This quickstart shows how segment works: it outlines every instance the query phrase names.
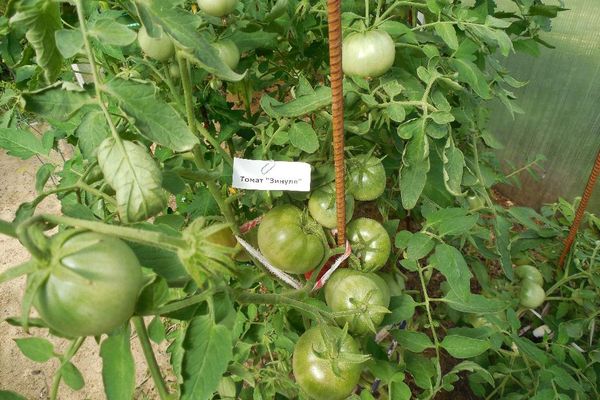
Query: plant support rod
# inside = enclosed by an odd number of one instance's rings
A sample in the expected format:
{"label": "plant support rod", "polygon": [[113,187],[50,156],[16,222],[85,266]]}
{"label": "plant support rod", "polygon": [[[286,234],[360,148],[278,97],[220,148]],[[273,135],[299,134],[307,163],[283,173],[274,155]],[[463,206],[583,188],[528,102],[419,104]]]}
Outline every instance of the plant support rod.
{"label": "plant support rod", "polygon": [[344,133],[343,87],[342,54],[342,40],[341,17],[341,0],[327,0],[329,43],[330,75],[332,94],[332,116],[333,142],[335,177],[337,220],[337,227],[338,231],[337,238],[338,245],[342,246],[346,243],[345,234],[346,226],[345,209]]}
{"label": "plant support rod", "polygon": [[564,243],[564,248],[559,260],[559,268],[562,268],[567,255],[569,252],[574,241],[588,204],[598,177],[600,174],[600,149],[597,154],[596,161],[588,179],[588,181],[585,188],[573,222],[568,235]]}

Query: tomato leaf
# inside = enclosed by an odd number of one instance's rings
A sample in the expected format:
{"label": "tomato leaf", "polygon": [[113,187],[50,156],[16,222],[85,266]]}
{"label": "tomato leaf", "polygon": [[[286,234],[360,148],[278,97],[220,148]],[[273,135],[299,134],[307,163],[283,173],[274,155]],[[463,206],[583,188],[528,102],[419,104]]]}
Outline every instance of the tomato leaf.
{"label": "tomato leaf", "polygon": [[458,49],[459,45],[458,40],[454,26],[450,23],[439,22],[434,27],[436,32],[448,46],[450,49],[454,50]]}
{"label": "tomato leaf", "polygon": [[302,120],[291,125],[289,129],[289,139],[291,144],[295,147],[307,153],[311,154],[315,152],[319,147],[319,141],[316,133],[312,126]]}
{"label": "tomato leaf", "polygon": [[132,399],[135,391],[135,365],[130,344],[130,335],[129,322],[127,325],[107,337],[102,343],[100,347],[100,356],[102,359],[102,377],[104,385],[104,390],[108,400],[125,400]]}
{"label": "tomato leaf", "polygon": [[46,163],[39,167],[36,173],[36,177],[35,190],[39,194],[43,191],[44,187],[54,171],[56,166],[50,163]]}
{"label": "tomato leaf", "polygon": [[453,358],[470,358],[481,354],[490,348],[490,344],[488,340],[477,339],[464,336],[450,334],[446,336],[441,343],[441,345]]}
{"label": "tomato leaf", "polygon": [[135,222],[149,218],[162,210],[166,201],[165,193],[162,188],[162,178],[160,169],[145,147],[129,141],[117,142],[111,137],[104,140],[98,150],[98,162],[107,183],[115,190],[119,214],[124,222]]}
{"label": "tomato leaf", "polygon": [[43,338],[32,337],[30,338],[14,339],[18,347],[23,354],[28,358],[34,361],[39,362],[45,362],[49,360],[54,357],[54,348],[51,342]]}
{"label": "tomato leaf", "polygon": [[10,391],[0,390],[0,399],[5,400],[26,400],[26,398],[14,392]]}
{"label": "tomato leaf", "polygon": [[451,137],[449,137],[443,152],[443,169],[445,186],[449,193],[455,196],[461,196],[465,194],[461,190],[462,181],[465,164],[465,160],[462,151],[455,146]]}
{"label": "tomato leaf", "polygon": [[182,400],[210,398],[211,394],[216,391],[222,375],[226,372],[229,362],[232,358],[232,344],[231,331],[224,326],[214,323],[210,315],[195,317],[188,326],[183,344],[185,352],[182,362],[182,375],[184,379],[181,389]]}
{"label": "tomato leaf", "polygon": [[419,354],[409,352],[405,354],[406,368],[409,373],[413,376],[415,384],[422,389],[433,389],[431,378],[435,375],[436,371],[435,367],[431,359],[425,357]]}
{"label": "tomato leaf", "polygon": [[475,64],[470,61],[463,59],[449,59],[448,61],[451,67],[457,71],[459,75],[458,77],[459,81],[467,83],[471,86],[477,95],[484,99],[491,99],[490,89],[484,74]]}
{"label": "tomato leaf", "polygon": [[79,370],[74,364],[69,361],[62,366],[57,372],[61,374],[63,381],[72,389],[76,391],[81,390],[85,384],[83,376]]}
{"label": "tomato leaf", "polygon": [[55,39],[55,32],[62,29],[62,22],[61,17],[60,4],[52,0],[32,0],[34,1],[20,2],[17,8],[17,12],[9,19],[12,26],[21,26],[27,28],[26,37],[29,42],[35,51],[36,55],[35,59],[37,64],[44,70],[44,74],[46,81],[50,83],[55,81],[62,69],[63,59],[57,47]]}
{"label": "tomato leaf", "polygon": [[473,313],[477,314],[484,313],[495,313],[504,310],[509,305],[505,302],[498,299],[489,299],[481,295],[475,294],[471,294],[465,298],[460,298],[453,292],[451,292],[443,298],[443,301],[448,304],[448,306],[457,311],[468,313]]}
{"label": "tomato leaf", "polygon": [[435,243],[431,237],[421,232],[417,232],[411,236],[408,242],[406,253],[408,258],[412,260],[418,260],[428,255],[434,247]]}
{"label": "tomato leaf", "polygon": [[117,99],[121,108],[131,119],[132,123],[145,138],[178,152],[190,150],[195,144],[199,143],[198,139],[194,136],[183,119],[172,106],[158,98],[155,87],[121,79],[116,79],[105,85],[105,91]]}
{"label": "tomato leaf", "polygon": [[78,111],[84,106],[96,103],[88,94],[75,84],[71,83],[58,83],[56,84],[33,92],[23,93],[22,97],[25,102],[25,109],[30,112],[34,113],[50,122],[59,121],[68,121]]}
{"label": "tomato leaf", "polygon": [[47,156],[49,152],[44,146],[39,138],[33,133],[27,130],[24,130],[12,128],[0,128],[0,147],[6,150],[9,155],[25,160],[36,155],[40,155]]}
{"label": "tomato leaf", "polygon": [[57,47],[61,54],[65,58],[70,58],[76,55],[80,51],[82,50],[84,43],[83,36],[79,30],[66,29],[57,30],[54,34]]}
{"label": "tomato leaf", "polygon": [[399,345],[403,348],[415,353],[420,353],[429,348],[433,348],[434,344],[428,336],[421,332],[416,332],[405,330],[397,330],[392,333],[393,337],[397,340]]}
{"label": "tomato leaf", "polygon": [[260,104],[264,111],[270,116],[274,118],[291,117],[299,117],[318,110],[331,104],[331,88],[322,86],[315,89],[314,93],[309,95],[301,96],[287,103],[282,103],[266,94],[261,97]]}
{"label": "tomato leaf", "polygon": [[94,21],[88,28],[89,34],[105,44],[120,46],[126,46],[134,42],[137,36],[135,32],[130,29],[126,26],[110,18],[101,18]]}
{"label": "tomato leaf", "polygon": [[433,267],[442,273],[446,279],[450,289],[450,293],[461,299],[467,299],[470,294],[470,279],[472,275],[460,251],[454,247],[446,244],[440,244],[436,246],[435,252],[429,260]]}
{"label": "tomato leaf", "polygon": [[85,158],[89,160],[96,157],[98,148],[104,139],[106,139],[109,135],[109,128],[104,114],[100,111],[92,111],[86,114],[85,114],[80,124],[74,133],[78,138],[78,145]]}
{"label": "tomato leaf", "polygon": [[407,210],[413,209],[416,205],[419,198],[425,186],[427,179],[427,174],[430,166],[428,158],[424,160],[408,166],[403,166],[400,172],[400,182],[402,206]]}

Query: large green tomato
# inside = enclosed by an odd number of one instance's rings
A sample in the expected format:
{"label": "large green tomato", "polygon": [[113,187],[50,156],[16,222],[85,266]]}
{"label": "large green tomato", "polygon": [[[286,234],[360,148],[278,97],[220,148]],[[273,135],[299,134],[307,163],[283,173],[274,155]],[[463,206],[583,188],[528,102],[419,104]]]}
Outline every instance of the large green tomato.
{"label": "large green tomato", "polygon": [[521,288],[519,296],[520,304],[524,307],[534,309],[540,306],[544,302],[545,298],[545,292],[542,286],[539,285],[532,280],[526,279],[521,282]]}
{"label": "large green tomato", "polygon": [[[311,195],[308,202],[308,208],[311,215],[315,220],[323,226],[330,229],[336,228],[337,224],[337,211],[335,193],[335,185],[332,183],[315,190]],[[345,198],[346,212],[346,222],[348,222],[352,217],[354,209],[354,199],[350,194],[346,194]]]}
{"label": "large green tomato", "polygon": [[343,40],[342,57],[342,63],[343,71],[346,75],[364,77],[377,77],[384,74],[391,68],[394,63],[395,57],[395,45],[393,40],[389,34],[382,30],[370,30],[372,31],[352,33]]}
{"label": "large green tomato", "polygon": [[232,41],[228,39],[224,39],[213,44],[213,46],[217,51],[222,61],[228,66],[232,69],[236,68],[239,62],[240,58],[240,53],[238,48],[236,44]]}
{"label": "large green tomato", "polygon": [[364,272],[373,272],[382,268],[388,260],[391,250],[391,241],[387,232],[383,226],[378,222],[372,219],[366,218],[360,218],[350,222],[347,227],[347,237],[352,249],[352,253],[360,260],[360,269]]}
{"label": "large green tomato", "polygon": [[292,205],[282,205],[273,208],[264,217],[258,228],[258,245],[261,252],[274,266],[286,272],[300,274],[310,271],[319,265],[324,258],[326,253],[325,245],[323,240],[324,234],[322,227],[318,224],[304,212]]}
{"label": "large green tomato", "polygon": [[363,201],[369,201],[374,200],[383,194],[386,184],[386,176],[384,167],[380,160],[376,157],[363,154],[354,157],[348,161],[349,167],[350,191],[356,200]]}
{"label": "large green tomato", "polygon": [[174,46],[170,38],[166,34],[162,33],[160,37],[156,38],[149,36],[145,28],[146,27],[141,27],[138,33],[138,42],[143,52],[151,58],[160,61],[166,61],[173,57],[174,53]]}
{"label": "large green tomato", "polygon": [[[343,359],[344,353],[359,354],[358,343],[347,334],[341,342],[338,350],[334,343],[342,338],[343,332],[340,328],[324,325],[311,328],[301,336],[295,346],[293,354],[293,373],[297,383],[310,397],[316,400],[341,400],[350,395],[359,381],[362,368],[360,364],[349,362]],[[325,340],[331,340],[328,347]],[[326,332],[325,338],[321,330]]]}
{"label": "large green tomato", "polygon": [[138,296],[143,285],[142,270],[134,252],[121,240],[113,237],[91,232],[75,232],[71,231],[57,236],[52,240],[52,257],[49,264],[50,274],[37,293],[34,304],[42,319],[54,330],[67,337],[94,336],[110,332],[122,325],[132,316]]}
{"label": "large green tomato", "polygon": [[521,265],[515,268],[515,275],[521,280],[530,280],[543,287],[544,281],[542,275],[538,269],[530,265]]}
{"label": "large green tomato", "polygon": [[375,330],[382,321],[385,315],[383,308],[388,308],[390,301],[390,293],[387,283],[379,276],[373,273],[364,273],[347,268],[337,269],[329,279],[325,287],[325,297],[327,305],[335,312],[356,312],[352,315],[346,315],[339,318],[341,324],[348,323],[350,332],[359,335],[370,333],[376,334]]}
{"label": "large green tomato", "polygon": [[217,17],[221,17],[226,15],[234,11],[237,5],[237,0],[197,0],[197,3],[200,9],[204,11],[206,14]]}

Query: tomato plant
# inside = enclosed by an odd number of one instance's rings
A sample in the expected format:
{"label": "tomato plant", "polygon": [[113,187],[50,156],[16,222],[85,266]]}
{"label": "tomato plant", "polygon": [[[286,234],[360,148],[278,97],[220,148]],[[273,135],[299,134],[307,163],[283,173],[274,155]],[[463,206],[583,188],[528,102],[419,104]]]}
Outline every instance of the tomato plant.
{"label": "tomato plant", "polygon": [[36,293],[35,307],[44,321],[54,330],[67,337],[88,336],[96,336],[111,332],[125,323],[133,314],[136,302],[142,287],[142,271],[135,254],[124,242],[113,237],[89,232],[76,232],[68,231],[52,239],[51,247],[52,257],[48,266],[49,274]]}
{"label": "tomato plant", "polygon": [[[81,345],[93,334],[102,366],[102,385],[90,385],[90,398],[136,398],[139,377],[130,340],[139,341],[158,399],[235,399],[357,398],[432,400],[454,390],[456,398],[598,398],[597,297],[598,220],[589,214],[564,270],[556,271],[557,247],[574,214],[573,205],[562,201],[537,211],[524,207],[499,207],[491,189],[495,184],[513,182],[523,169],[505,176],[494,152],[499,143],[487,125],[492,103],[503,104],[511,114],[522,110],[515,104],[514,88],[523,86],[503,63],[512,51],[536,53],[549,39],[542,36],[561,7],[540,2],[504,1],[513,8],[487,1],[342,1],[344,119],[347,236],[352,252],[337,244],[335,202],[327,2],[320,0],[83,1],[17,0],[0,3],[0,155],[41,162],[35,174],[35,197],[15,207],[9,221],[0,220],[0,233],[19,240],[31,254],[30,260],[0,272],[0,282],[27,276],[21,308],[1,322],[42,331],[41,337],[20,336],[13,344],[27,357],[55,371],[49,399],[63,398],[63,385],[80,390]],[[282,184],[282,190],[253,190],[233,187],[234,158],[252,159],[264,166],[253,180],[258,186],[271,179]],[[304,163],[310,170],[309,191],[283,190],[293,179],[274,167],[271,160]],[[170,367],[162,371],[152,352],[167,348]],[[46,388],[13,385],[7,386],[32,398]],[[60,202],[51,214],[38,208],[46,198]],[[44,334],[59,334],[63,343],[55,347]],[[348,256],[347,268],[327,273]],[[543,312],[530,311],[544,302]],[[41,318],[29,314],[34,306]]]}
{"label": "tomato plant", "polygon": [[373,273],[364,273],[344,268],[336,271],[329,280],[325,288],[325,296],[327,304],[335,312],[344,314],[340,319],[349,324],[349,331],[358,335],[363,335],[371,332],[376,333],[376,329],[383,319],[390,301],[390,290],[384,280],[379,276]]}
{"label": "tomato plant", "polygon": [[373,272],[382,268],[386,263],[390,255],[391,249],[391,242],[388,234],[384,227],[376,221],[368,218],[360,218],[349,222],[347,229],[348,239],[353,250],[353,254],[358,258],[358,263],[355,267],[365,272]]}
{"label": "tomato plant", "polygon": [[358,343],[339,328],[324,326],[309,329],[300,337],[294,348],[293,357],[293,367],[294,377],[304,392],[316,400],[340,400],[345,398],[352,392],[360,377],[361,369],[361,364],[348,356],[353,355],[360,355]]}

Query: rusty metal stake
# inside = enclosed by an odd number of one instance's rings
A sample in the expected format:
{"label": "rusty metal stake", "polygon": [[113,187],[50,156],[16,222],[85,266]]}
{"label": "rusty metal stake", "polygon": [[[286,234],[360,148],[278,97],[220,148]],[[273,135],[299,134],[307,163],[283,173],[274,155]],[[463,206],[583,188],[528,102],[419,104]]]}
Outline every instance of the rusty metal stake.
{"label": "rusty metal stake", "polygon": [[327,4],[328,20],[329,42],[330,76],[332,92],[332,118],[335,178],[337,218],[337,223],[338,233],[337,237],[338,245],[342,246],[346,243],[345,234],[346,227],[345,192],[344,149],[344,121],[343,98],[342,44],[341,13],[341,0],[328,0]]}
{"label": "rusty metal stake", "polygon": [[574,241],[593,191],[595,184],[600,173],[600,151],[599,149],[594,166],[591,172],[579,205],[573,222],[568,235],[564,242],[564,248],[559,260],[558,267],[561,269]]}

